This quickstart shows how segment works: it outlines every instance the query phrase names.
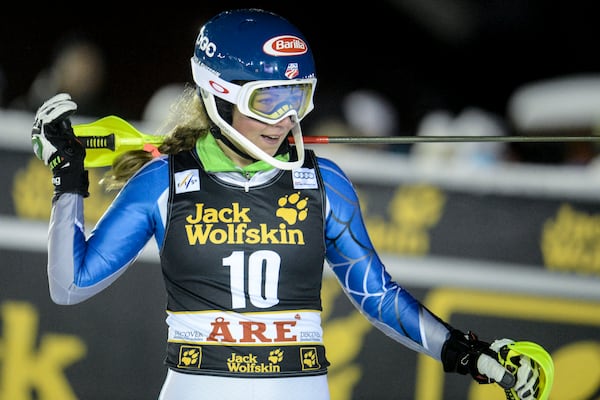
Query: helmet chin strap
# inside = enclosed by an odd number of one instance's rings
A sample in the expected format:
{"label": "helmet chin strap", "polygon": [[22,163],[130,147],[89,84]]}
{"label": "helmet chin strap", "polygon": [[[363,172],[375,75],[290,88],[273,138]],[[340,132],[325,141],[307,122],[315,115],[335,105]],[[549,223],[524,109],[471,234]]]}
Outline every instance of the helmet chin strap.
{"label": "helmet chin strap", "polygon": [[[258,160],[252,157],[237,147],[224,135],[222,133],[219,127],[213,124],[209,129],[214,138],[220,140],[229,148],[241,157],[242,157],[253,162],[258,161]],[[275,154],[275,156],[286,153],[290,152],[291,146],[287,140],[284,140],[279,148]]]}
{"label": "helmet chin strap", "polygon": [[204,102],[207,113],[211,119],[221,131],[221,134],[233,144],[233,148],[246,152],[245,158],[251,157],[251,159],[262,160],[279,169],[290,170],[301,167],[304,161],[304,145],[300,125],[297,120],[297,116],[291,116],[294,120],[294,125],[291,130],[295,144],[294,148],[297,154],[297,161],[286,162],[279,160],[269,155],[236,130],[221,117],[218,113],[214,96],[200,87],[200,93]]}
{"label": "helmet chin strap", "polygon": [[253,162],[258,161],[258,160],[252,157],[240,149],[231,142],[226,136],[222,134],[221,129],[216,125],[212,125],[209,130],[215,139],[221,140],[224,144],[238,155],[243,158],[244,158]]}

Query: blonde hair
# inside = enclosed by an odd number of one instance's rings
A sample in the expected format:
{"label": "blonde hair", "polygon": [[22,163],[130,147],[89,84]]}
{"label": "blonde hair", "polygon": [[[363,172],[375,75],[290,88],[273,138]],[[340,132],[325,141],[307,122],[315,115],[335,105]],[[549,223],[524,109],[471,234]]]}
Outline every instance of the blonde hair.
{"label": "blonde hair", "polygon": [[[173,154],[193,148],[198,138],[207,134],[211,124],[203,104],[194,85],[187,84],[178,98],[170,107],[169,114],[166,120],[157,131],[159,135],[166,131],[164,142],[157,148],[161,154]],[[122,154],[114,160],[111,169],[105,173],[99,183],[108,191],[120,189],[139,169],[153,158],[152,154],[144,150],[133,150]]]}

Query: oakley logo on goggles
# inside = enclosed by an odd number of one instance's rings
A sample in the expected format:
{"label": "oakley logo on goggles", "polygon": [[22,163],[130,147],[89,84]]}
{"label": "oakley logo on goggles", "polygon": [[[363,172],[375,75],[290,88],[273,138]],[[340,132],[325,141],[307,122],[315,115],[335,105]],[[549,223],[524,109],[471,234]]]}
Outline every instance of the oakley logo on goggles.
{"label": "oakley logo on goggles", "polygon": [[246,83],[241,86],[221,79],[205,67],[192,60],[192,68],[194,80],[197,85],[209,91],[213,94],[236,105],[242,114],[268,124],[274,124],[290,116],[295,116],[298,122],[314,108],[313,100],[316,78],[290,80],[252,81]]}

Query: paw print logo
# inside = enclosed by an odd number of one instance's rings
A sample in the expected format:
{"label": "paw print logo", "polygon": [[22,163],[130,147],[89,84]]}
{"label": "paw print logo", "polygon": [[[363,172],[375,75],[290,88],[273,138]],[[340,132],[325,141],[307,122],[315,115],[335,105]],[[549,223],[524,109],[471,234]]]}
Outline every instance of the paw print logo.
{"label": "paw print logo", "polygon": [[317,353],[316,348],[312,347],[312,348],[300,348],[302,365],[302,370],[312,370],[320,368],[317,357]]}
{"label": "paw print logo", "polygon": [[307,218],[308,210],[307,206],[308,204],[308,199],[306,198],[300,199],[300,192],[289,195],[283,196],[277,201],[280,208],[276,211],[276,216],[282,218],[289,225],[294,225],[296,222],[305,220]]}
{"label": "paw print logo", "polygon": [[178,367],[183,368],[200,367],[200,363],[201,347],[184,346],[180,346],[180,351],[179,362]]}
{"label": "paw print logo", "polygon": [[283,352],[281,349],[277,349],[270,352],[269,355],[268,359],[271,364],[276,364],[280,363],[283,359]]}

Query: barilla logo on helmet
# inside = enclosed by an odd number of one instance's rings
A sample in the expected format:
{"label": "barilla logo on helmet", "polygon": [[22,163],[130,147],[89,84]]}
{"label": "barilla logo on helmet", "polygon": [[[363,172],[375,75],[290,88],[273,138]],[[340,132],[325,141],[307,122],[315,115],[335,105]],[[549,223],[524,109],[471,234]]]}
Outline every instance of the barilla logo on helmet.
{"label": "barilla logo on helmet", "polygon": [[292,56],[301,55],[307,53],[308,47],[304,41],[297,36],[289,35],[282,35],[269,39],[263,46],[263,51],[267,54],[274,56]]}

